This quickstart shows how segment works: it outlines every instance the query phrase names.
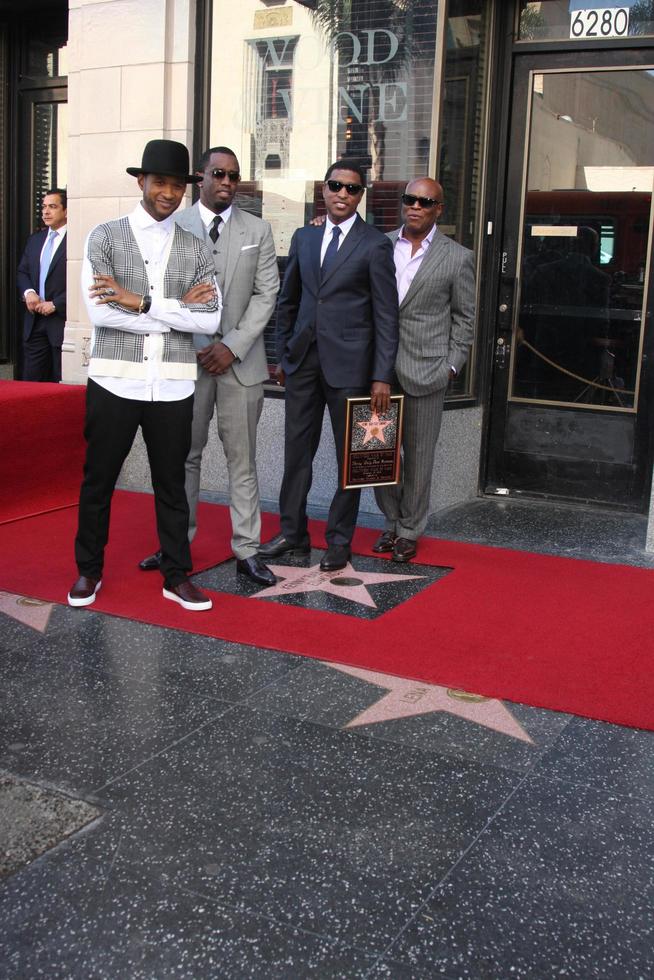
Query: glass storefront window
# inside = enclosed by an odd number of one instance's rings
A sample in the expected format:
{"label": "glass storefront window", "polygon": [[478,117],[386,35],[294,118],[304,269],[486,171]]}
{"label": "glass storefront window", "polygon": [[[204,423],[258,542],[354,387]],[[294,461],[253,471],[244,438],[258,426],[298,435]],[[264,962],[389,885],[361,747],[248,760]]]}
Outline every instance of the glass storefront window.
{"label": "glass storefront window", "polygon": [[[325,210],[321,190],[325,170],[335,160],[355,159],[367,168],[368,186],[359,210],[366,221],[388,232],[401,224],[400,196],[408,180],[426,174],[442,176],[448,202],[442,231],[467,245],[474,246],[478,220],[486,70],[485,51],[485,0],[451,0],[443,17],[442,0],[373,0],[346,5],[318,0],[271,5],[260,0],[243,0],[236,18],[227,0],[213,0],[213,33],[211,53],[210,144],[230,146],[238,156],[243,177],[236,203],[271,222],[282,273],[294,230]],[[457,393],[464,393],[469,382],[463,373],[457,380]],[[274,348],[270,326],[268,347],[271,364]],[[446,84],[442,108],[438,82]]]}
{"label": "glass storefront window", "polygon": [[654,0],[615,0],[611,2],[592,3],[587,0],[540,0],[533,2],[521,0],[518,41],[561,40],[607,40],[618,37],[629,37],[654,34]]}
{"label": "glass storefront window", "polygon": [[[446,234],[472,250],[477,248],[479,238],[482,164],[485,134],[485,104],[488,58],[488,4],[483,0],[450,0],[446,22],[445,55],[442,105],[439,123],[439,164],[437,170],[444,192],[445,207],[440,228]],[[471,369],[474,359],[472,352],[464,369],[452,382],[449,395],[464,395],[471,391]]]}
{"label": "glass storefront window", "polygon": [[68,138],[68,104],[63,102],[35,102],[32,108],[33,156],[31,209],[32,213],[32,228],[36,230],[41,226],[41,206],[43,197],[48,189],[55,186],[65,188],[67,184]]}

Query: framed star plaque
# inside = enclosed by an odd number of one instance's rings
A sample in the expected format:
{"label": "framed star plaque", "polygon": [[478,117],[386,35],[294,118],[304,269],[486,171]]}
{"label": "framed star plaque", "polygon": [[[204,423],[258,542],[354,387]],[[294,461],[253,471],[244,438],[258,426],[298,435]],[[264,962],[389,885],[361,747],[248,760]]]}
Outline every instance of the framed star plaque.
{"label": "framed star plaque", "polygon": [[370,409],[370,396],[348,398],[346,402],[346,423],[342,489],[352,489],[397,484],[400,478],[400,455],[404,395],[392,395],[387,413],[378,414]]}

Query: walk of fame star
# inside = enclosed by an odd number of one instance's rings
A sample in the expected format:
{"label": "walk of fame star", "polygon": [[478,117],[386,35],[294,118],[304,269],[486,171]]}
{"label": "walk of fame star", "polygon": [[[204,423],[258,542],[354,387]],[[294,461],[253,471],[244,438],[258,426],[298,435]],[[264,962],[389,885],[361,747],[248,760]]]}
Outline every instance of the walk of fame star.
{"label": "walk of fame star", "polygon": [[533,744],[533,740],[501,701],[471,694],[453,689],[334,663],[323,662],[325,666],[386,689],[388,693],[358,715],[343,727],[350,728],[436,712],[446,712],[521,741]]}
{"label": "walk of fame star", "polygon": [[275,586],[268,587],[255,594],[252,598],[266,598],[305,592],[325,592],[376,609],[377,605],[365,586],[374,584],[424,578],[425,576],[388,574],[355,570],[349,561],[344,569],[334,572],[325,572],[320,570],[319,563],[308,568],[279,565],[270,565],[271,570],[280,579]]}
{"label": "walk of fame star", "polygon": [[0,591],[0,611],[13,619],[42,633],[46,630],[52,611],[54,607],[52,603],[47,603],[13,594]]}
{"label": "walk of fame star", "polygon": [[369,420],[363,422],[357,420],[356,425],[365,430],[365,435],[363,439],[363,445],[367,444],[370,440],[375,439],[385,445],[385,440],[384,431],[388,426],[393,425],[393,421],[381,421],[377,413],[373,412]]}

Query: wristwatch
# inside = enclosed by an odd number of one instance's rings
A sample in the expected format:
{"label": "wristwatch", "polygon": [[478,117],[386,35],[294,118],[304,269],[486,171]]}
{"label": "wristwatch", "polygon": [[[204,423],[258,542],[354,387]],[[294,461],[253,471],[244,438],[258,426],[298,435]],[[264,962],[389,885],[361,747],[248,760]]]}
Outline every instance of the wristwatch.
{"label": "wristwatch", "polygon": [[147,314],[150,309],[152,301],[152,297],[148,294],[142,295],[142,298],[138,310],[138,314]]}

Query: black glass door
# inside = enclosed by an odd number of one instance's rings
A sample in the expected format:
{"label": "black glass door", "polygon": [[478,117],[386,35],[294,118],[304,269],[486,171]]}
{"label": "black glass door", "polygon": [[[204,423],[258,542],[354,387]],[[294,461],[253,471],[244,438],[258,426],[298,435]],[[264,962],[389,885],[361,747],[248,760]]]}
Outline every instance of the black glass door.
{"label": "black glass door", "polygon": [[549,496],[645,510],[651,472],[651,302],[649,295],[654,159],[654,51],[629,51],[629,66],[618,52],[571,54],[518,56],[515,68],[505,211],[505,233],[499,258],[502,273],[496,320],[487,492]]}

